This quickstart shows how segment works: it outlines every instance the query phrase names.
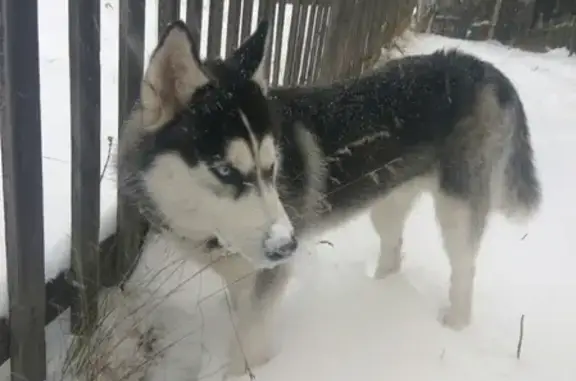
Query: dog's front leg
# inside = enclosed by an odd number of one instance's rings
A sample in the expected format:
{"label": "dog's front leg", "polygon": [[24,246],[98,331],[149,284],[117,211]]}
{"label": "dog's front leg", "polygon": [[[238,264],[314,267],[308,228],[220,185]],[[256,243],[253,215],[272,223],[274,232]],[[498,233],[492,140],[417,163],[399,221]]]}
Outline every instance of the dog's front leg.
{"label": "dog's front leg", "polygon": [[282,265],[272,269],[247,272],[245,267],[237,262],[240,258],[226,264],[226,268],[218,271],[226,280],[230,292],[233,309],[235,334],[231,341],[230,354],[230,364],[228,368],[228,374],[232,376],[243,375],[248,369],[264,364],[276,354],[273,331],[275,313],[282,296],[290,275],[290,265]]}

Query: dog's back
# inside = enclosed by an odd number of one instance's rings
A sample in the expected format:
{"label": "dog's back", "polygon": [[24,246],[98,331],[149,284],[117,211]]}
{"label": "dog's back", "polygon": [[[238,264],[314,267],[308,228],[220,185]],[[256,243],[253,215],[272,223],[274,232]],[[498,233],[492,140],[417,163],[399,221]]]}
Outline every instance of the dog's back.
{"label": "dog's back", "polygon": [[[287,201],[300,217],[313,205],[301,202],[312,185],[325,195],[323,201],[331,206],[316,211],[326,217],[368,206],[375,200],[414,178],[433,175],[437,176],[439,189],[456,197],[474,198],[511,216],[528,214],[539,206],[540,188],[535,171],[529,133],[522,104],[512,83],[493,65],[455,50],[449,50],[395,60],[361,78],[324,87],[272,90],[272,96],[279,105],[284,129],[283,155],[291,159],[283,165],[284,187]],[[325,165],[314,165],[309,156],[312,151],[320,151]],[[302,175],[310,166],[323,173],[308,174],[315,181],[303,182]],[[317,181],[318,176],[326,181]]]}

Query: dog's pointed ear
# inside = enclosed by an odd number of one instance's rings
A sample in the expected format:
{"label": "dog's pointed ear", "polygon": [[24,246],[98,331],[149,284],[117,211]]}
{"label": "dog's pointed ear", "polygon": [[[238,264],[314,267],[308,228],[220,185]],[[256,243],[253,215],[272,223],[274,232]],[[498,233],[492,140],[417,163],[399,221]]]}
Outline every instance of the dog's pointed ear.
{"label": "dog's pointed ear", "polygon": [[141,100],[142,106],[149,110],[157,110],[161,112],[169,111],[173,112],[177,108],[185,105],[194,91],[209,81],[208,77],[203,71],[197,53],[195,43],[186,25],[181,21],[177,21],[170,24],[165,31],[151,57],[144,77],[141,89]]}
{"label": "dog's pointed ear", "polygon": [[255,31],[242,45],[238,47],[232,55],[227,61],[231,66],[239,69],[241,74],[246,78],[250,78],[259,84],[265,94],[268,89],[265,70],[265,57],[270,46],[269,23],[267,20],[262,20],[258,25]]}

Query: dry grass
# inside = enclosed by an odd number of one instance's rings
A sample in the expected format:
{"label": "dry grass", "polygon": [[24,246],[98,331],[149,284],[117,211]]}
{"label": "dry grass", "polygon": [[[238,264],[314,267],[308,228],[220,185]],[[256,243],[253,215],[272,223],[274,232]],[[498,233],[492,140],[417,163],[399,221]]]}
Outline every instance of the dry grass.
{"label": "dry grass", "polygon": [[[225,292],[227,287],[223,287],[204,297],[196,296],[196,306],[201,321],[200,325],[178,339],[158,347],[157,342],[158,338],[154,337],[153,324],[145,320],[159,309],[172,295],[186,287],[212,266],[214,262],[202,267],[170,289],[166,289],[166,285],[179,271],[183,264],[184,259],[179,258],[159,269],[155,269],[130,284],[125,291],[114,289],[103,290],[99,298],[99,308],[100,314],[92,334],[74,336],[65,356],[62,372],[61,380],[104,381],[114,381],[137,380],[152,366],[158,362],[166,351],[191,336],[200,334],[203,329],[203,319],[201,315],[201,304],[208,299]],[[229,309],[231,320],[233,312]],[[133,355],[129,354],[134,349]]]}
{"label": "dry grass", "polygon": [[[81,279],[76,281],[81,312],[80,316],[82,329],[81,334],[71,336],[70,343],[66,351],[59,376],[59,380],[112,381],[139,380],[146,370],[158,362],[166,351],[191,336],[201,333],[203,326],[203,318],[201,314],[201,303],[214,296],[226,291],[226,286],[200,299],[198,294],[196,307],[201,321],[200,328],[195,329],[172,342],[165,343],[159,348],[156,344],[157,339],[151,329],[154,325],[144,320],[156,311],[177,292],[186,287],[222,257],[202,267],[171,289],[166,289],[166,284],[178,274],[185,260],[175,255],[176,259],[160,268],[153,269],[136,279],[131,278],[128,289],[122,290],[118,287],[102,289],[97,297],[98,309],[98,317],[89,315],[95,311],[89,304],[94,302],[86,292]],[[113,138],[108,136],[108,154],[99,180],[105,176],[111,157]],[[201,242],[196,249],[201,250],[205,243]],[[229,315],[231,320],[233,311],[229,308]],[[72,255],[79,256],[77,252],[72,250]]]}

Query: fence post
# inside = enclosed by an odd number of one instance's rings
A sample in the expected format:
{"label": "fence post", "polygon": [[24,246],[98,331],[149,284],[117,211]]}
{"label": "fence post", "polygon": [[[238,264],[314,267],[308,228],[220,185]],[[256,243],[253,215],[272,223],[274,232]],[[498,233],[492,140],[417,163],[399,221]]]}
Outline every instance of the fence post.
{"label": "fence post", "polygon": [[[118,135],[121,136],[123,123],[129,115],[140,92],[140,86],[144,68],[143,60],[144,54],[145,8],[146,0],[121,0],[119,21],[120,27],[119,54],[119,128]],[[115,270],[113,279],[108,284],[116,284],[123,281],[131,272],[139,257],[142,239],[145,234],[143,219],[136,206],[125,197],[119,190],[117,196],[117,232],[116,255],[112,258],[115,262]]]}
{"label": "fence post", "polygon": [[251,25],[252,17],[254,6],[254,0],[243,0],[242,5],[242,21],[241,30],[240,43],[244,42],[249,36],[251,32]]}
{"label": "fence post", "polygon": [[38,14],[37,1],[2,0],[0,37],[2,50],[1,91],[0,106],[2,110],[1,129],[5,228],[7,273],[10,319],[10,348],[12,380],[44,381],[46,377],[46,354],[44,330],[45,302],[42,160],[38,42]]}
{"label": "fence post", "polygon": [[186,22],[191,33],[193,37],[196,47],[197,51],[196,53],[198,57],[200,57],[201,41],[202,15],[203,0],[187,0],[186,15]]}
{"label": "fence post", "polygon": [[268,34],[268,48],[264,58],[264,73],[268,84],[272,83],[271,72],[271,60],[273,40],[273,31],[275,27],[274,19],[275,11],[275,4],[274,0],[260,0],[259,4],[258,17],[258,23],[265,19],[269,21]]}
{"label": "fence post", "polygon": [[71,330],[73,334],[90,336],[97,323],[98,315],[98,294],[100,286],[99,255],[100,197],[100,160],[101,154],[100,95],[100,1],[81,2],[77,0],[69,0],[69,31],[70,77],[72,161],[71,168],[71,265],[77,295],[71,306]]}
{"label": "fence post", "polygon": [[180,0],[158,0],[158,35],[161,36],[168,25],[172,22],[179,19],[180,9]]}
{"label": "fence post", "polygon": [[224,9],[223,0],[211,0],[210,4],[208,26],[207,51],[207,59],[214,59],[220,56],[221,51],[223,18]]}
{"label": "fence post", "polygon": [[337,77],[340,62],[339,62],[341,54],[340,49],[344,48],[342,45],[345,40],[345,36],[348,31],[348,27],[350,15],[348,13],[350,8],[348,4],[340,1],[332,1],[331,8],[330,17],[327,29],[326,43],[321,62],[322,67],[318,82],[324,84],[328,83]]}
{"label": "fence post", "polygon": [[[282,49],[283,34],[285,14],[286,2],[278,1],[272,5],[273,7],[277,6],[278,10],[277,15],[277,22],[274,22],[274,16],[269,20],[270,24],[269,32],[269,43],[268,48],[271,54],[273,44],[275,45],[274,60],[274,69],[269,77],[269,83],[273,86],[278,86],[280,77],[280,69],[282,57],[281,53]],[[276,32],[276,37],[274,40],[273,30],[272,26]],[[269,70],[273,70],[271,66]]]}
{"label": "fence post", "polygon": [[238,42],[240,33],[241,15],[241,1],[229,1],[228,14],[227,36],[226,40],[226,44],[225,57],[229,57],[232,53],[234,49],[238,47]]}
{"label": "fence post", "polygon": [[295,84],[294,78],[299,73],[293,74],[296,70],[296,59],[301,59],[300,52],[296,53],[298,38],[298,31],[302,28],[300,24],[300,16],[302,9],[301,4],[302,0],[294,0],[292,3],[292,10],[290,22],[290,27],[288,35],[288,40],[287,53],[283,84],[285,86],[291,86]]}

